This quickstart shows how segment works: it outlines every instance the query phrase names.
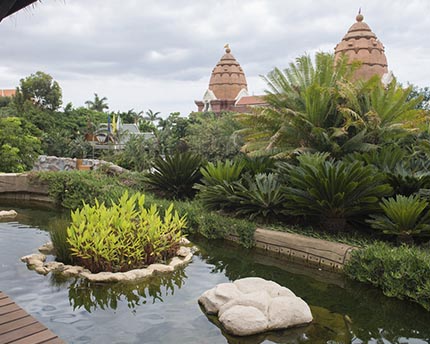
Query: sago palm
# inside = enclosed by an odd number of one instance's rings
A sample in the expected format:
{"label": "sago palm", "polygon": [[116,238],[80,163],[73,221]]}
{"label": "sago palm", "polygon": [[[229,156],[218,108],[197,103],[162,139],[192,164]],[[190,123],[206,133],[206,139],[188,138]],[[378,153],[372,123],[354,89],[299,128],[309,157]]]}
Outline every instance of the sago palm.
{"label": "sago palm", "polygon": [[384,199],[380,204],[381,207],[384,213],[383,215],[371,215],[372,219],[368,220],[372,228],[381,231],[385,234],[397,235],[401,241],[410,242],[413,235],[430,235],[430,212],[428,209],[428,202],[420,199],[419,195],[412,195],[408,197],[400,195],[396,195],[396,198],[392,198]]}

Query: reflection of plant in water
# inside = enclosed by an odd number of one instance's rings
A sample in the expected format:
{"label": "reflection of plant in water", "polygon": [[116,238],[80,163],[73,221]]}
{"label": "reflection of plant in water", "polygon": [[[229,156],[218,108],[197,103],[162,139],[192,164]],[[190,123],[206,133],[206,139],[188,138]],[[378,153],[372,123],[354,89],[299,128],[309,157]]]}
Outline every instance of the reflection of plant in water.
{"label": "reflection of plant in water", "polygon": [[154,303],[158,301],[163,302],[163,297],[174,294],[175,289],[180,289],[184,284],[187,277],[184,269],[179,269],[170,274],[153,276],[148,279],[131,283],[99,284],[92,283],[87,280],[81,279],[76,280],[69,286],[69,301],[74,310],[78,309],[82,307],[89,312],[96,310],[98,308],[103,309],[117,309],[119,302],[126,301],[128,307],[132,309],[138,306],[150,302]]}

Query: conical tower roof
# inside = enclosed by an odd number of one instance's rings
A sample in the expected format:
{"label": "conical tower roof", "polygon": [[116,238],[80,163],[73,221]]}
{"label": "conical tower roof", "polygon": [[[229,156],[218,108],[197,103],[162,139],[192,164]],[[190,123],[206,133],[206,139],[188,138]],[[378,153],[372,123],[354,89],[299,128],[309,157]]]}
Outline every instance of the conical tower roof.
{"label": "conical tower roof", "polygon": [[362,79],[366,80],[370,78],[374,75],[378,75],[381,77],[388,72],[387,60],[384,51],[384,46],[377,38],[368,25],[363,21],[364,17],[360,12],[356,18],[356,22],[350,28],[339,44],[335,47],[335,60],[338,60],[344,53],[348,58],[349,63],[359,60],[362,64],[355,74],[355,79]]}
{"label": "conical tower roof", "polygon": [[215,67],[212,72],[209,84],[209,88],[215,95],[217,99],[228,100],[234,100],[242,89],[247,90],[247,83],[245,75],[240,65],[231,53],[231,51],[228,45],[226,45],[225,53]]}

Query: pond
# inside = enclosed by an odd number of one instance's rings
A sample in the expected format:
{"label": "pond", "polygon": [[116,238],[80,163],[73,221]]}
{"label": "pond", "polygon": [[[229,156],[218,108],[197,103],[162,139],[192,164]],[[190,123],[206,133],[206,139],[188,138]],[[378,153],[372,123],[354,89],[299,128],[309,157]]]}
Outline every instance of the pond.
{"label": "pond", "polygon": [[[38,247],[48,241],[50,228],[68,225],[68,215],[53,211],[0,206],[0,210],[14,208],[19,212],[19,216],[11,222],[0,221],[0,289],[10,296],[21,306],[68,343],[232,343],[236,344],[273,343],[376,343],[401,343],[422,344],[430,342],[430,313],[414,303],[387,298],[378,290],[362,284],[347,281],[341,276],[264,255],[255,250],[245,250],[221,241],[208,241],[197,238],[191,238],[199,250],[188,266],[169,275],[154,277],[149,280],[125,284],[92,284],[80,279],[65,279],[58,276],[43,276],[27,269],[26,265],[18,260],[22,256],[35,252]],[[290,289],[310,305],[315,321],[306,327],[298,328],[245,338],[230,337],[217,327],[215,318],[206,318],[196,301],[202,293],[218,284],[249,276],[256,276],[272,280]]]}

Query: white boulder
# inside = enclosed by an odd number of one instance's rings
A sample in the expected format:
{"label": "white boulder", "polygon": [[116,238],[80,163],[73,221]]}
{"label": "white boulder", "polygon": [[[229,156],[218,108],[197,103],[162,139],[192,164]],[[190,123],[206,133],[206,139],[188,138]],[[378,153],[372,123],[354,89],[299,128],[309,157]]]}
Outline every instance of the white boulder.
{"label": "white boulder", "polygon": [[244,278],[231,283],[222,283],[202,294],[199,301],[207,314],[217,314],[220,322],[228,333],[239,336],[245,336],[273,330],[283,329],[309,324],[313,319],[309,306],[300,298],[295,295],[292,291],[272,281],[268,281],[260,278]]}
{"label": "white boulder", "polygon": [[5,218],[15,218],[17,216],[17,212],[14,210],[0,210],[0,219]]}

